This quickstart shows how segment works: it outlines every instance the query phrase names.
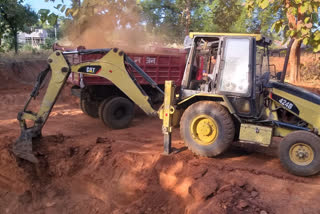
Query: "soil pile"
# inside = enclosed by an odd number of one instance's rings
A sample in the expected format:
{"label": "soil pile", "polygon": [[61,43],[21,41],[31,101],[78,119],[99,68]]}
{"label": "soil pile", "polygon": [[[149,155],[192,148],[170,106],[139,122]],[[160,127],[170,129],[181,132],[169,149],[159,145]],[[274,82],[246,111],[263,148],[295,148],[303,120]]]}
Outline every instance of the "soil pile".
{"label": "soil pile", "polygon": [[18,88],[22,86],[30,85],[34,85],[37,76],[39,72],[43,71],[46,68],[47,64],[46,60],[31,60],[29,61],[9,61],[4,63],[4,62],[0,63],[0,76],[1,80],[0,89],[11,89]]}

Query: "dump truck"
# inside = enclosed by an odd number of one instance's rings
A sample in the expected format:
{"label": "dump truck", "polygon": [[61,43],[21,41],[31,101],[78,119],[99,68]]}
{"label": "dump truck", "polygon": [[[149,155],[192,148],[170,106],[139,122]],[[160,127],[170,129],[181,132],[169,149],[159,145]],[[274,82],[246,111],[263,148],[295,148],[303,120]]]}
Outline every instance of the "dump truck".
{"label": "dump truck", "polygon": [[[134,103],[117,87],[108,80],[102,77],[89,75],[80,73],[71,73],[67,81],[73,85],[71,90],[72,94],[80,98],[80,109],[86,114],[94,118],[99,118],[102,120],[103,124],[114,129],[121,129],[129,126],[134,116]],[[164,89],[164,84],[166,80],[173,80],[178,87],[181,83],[186,63],[186,51],[182,49],[170,48],[150,47],[148,50],[141,53],[128,53],[127,55],[151,78],[156,82],[159,88]],[[163,94],[154,88],[142,77],[133,69],[132,73],[135,77],[138,83],[150,98],[154,105],[163,103]],[[88,54],[84,55],[70,54],[67,56],[70,64],[76,64],[100,59],[105,55],[102,53],[97,53],[93,54]],[[106,118],[116,115],[118,116],[111,121],[105,120],[101,115],[102,104],[100,110],[100,117],[99,116],[99,107],[101,103],[107,104],[114,111],[108,111],[111,115]],[[54,50],[67,49],[58,45],[54,46]],[[81,46],[82,51],[86,49]],[[66,48],[71,51],[73,49]]]}
{"label": "dump truck", "polygon": [[[47,69],[39,74],[38,80],[32,93],[24,108],[18,115],[21,130],[21,134],[13,146],[13,151],[16,156],[33,162],[38,162],[32,151],[32,139],[41,136],[41,131],[63,86],[72,72],[106,78],[121,90],[131,102],[137,105],[150,116],[157,116],[163,121],[162,132],[164,136],[164,154],[171,154],[171,136],[174,126],[180,123],[180,135],[186,145],[191,151],[200,156],[213,157],[220,155],[227,150],[231,143],[235,141],[247,144],[254,144],[264,147],[270,147],[273,137],[281,137],[283,141],[279,145],[279,155],[282,165],[291,173],[301,176],[309,176],[320,172],[320,140],[319,136],[320,120],[320,100],[319,96],[296,86],[284,82],[288,58],[280,75],[271,75],[268,54],[272,40],[259,34],[200,33],[189,33],[193,41],[184,72],[181,86],[177,88],[172,80],[165,81],[165,88],[164,92],[131,58],[119,49],[103,49],[68,51],[56,51],[49,56]],[[139,84],[132,70],[142,77],[156,90],[164,94],[163,103],[159,109],[155,108],[150,97]],[[28,110],[29,103],[37,94],[44,78],[52,70],[52,75],[45,95],[38,112],[32,112]],[[102,54],[103,58],[71,65],[68,61],[68,56],[75,54],[79,55]],[[118,117],[116,113],[110,114],[114,110],[102,102],[99,107],[101,116],[110,122]],[[119,98],[117,102],[126,102]],[[29,119],[33,123],[26,123]]]}

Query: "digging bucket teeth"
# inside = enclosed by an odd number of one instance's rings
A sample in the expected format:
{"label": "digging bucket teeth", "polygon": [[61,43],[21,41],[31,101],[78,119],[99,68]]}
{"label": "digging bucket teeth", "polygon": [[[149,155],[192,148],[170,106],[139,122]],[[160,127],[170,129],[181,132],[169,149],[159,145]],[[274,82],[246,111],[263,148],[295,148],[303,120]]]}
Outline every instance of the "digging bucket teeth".
{"label": "digging bucket teeth", "polygon": [[38,159],[35,156],[32,151],[32,134],[27,130],[23,130],[20,136],[13,145],[12,148],[12,152],[13,152],[15,156],[28,161],[32,163],[38,163]]}

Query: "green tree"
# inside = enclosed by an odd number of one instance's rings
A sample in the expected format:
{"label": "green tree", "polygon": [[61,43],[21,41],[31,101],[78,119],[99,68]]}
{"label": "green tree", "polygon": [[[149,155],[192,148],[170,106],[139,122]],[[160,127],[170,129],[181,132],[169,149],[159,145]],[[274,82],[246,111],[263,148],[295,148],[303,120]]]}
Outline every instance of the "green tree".
{"label": "green tree", "polygon": [[199,0],[195,1],[179,0],[145,0],[141,2],[142,8],[142,13],[147,25],[149,29],[158,32],[163,28],[164,33],[171,34],[171,38],[180,38],[184,33],[188,33],[190,28],[194,31],[215,32],[247,32],[247,27],[246,22],[248,17],[245,9],[242,4],[243,4],[243,0]]}
{"label": "green tree", "polygon": [[[210,0],[205,2],[208,4],[209,9],[208,13],[207,13],[210,18],[208,19],[213,23],[215,23],[218,27],[217,31],[222,32],[228,32],[232,31],[232,29],[244,10],[243,11],[242,1],[240,0],[216,0],[210,1]],[[244,29],[239,29],[239,31],[246,30]],[[240,27],[242,23],[237,23],[240,24]],[[243,21],[245,20],[240,20]]]}
{"label": "green tree", "polygon": [[166,35],[167,40],[172,41],[179,39],[183,36],[184,26],[185,21],[183,21],[181,17],[183,13],[177,6],[176,1],[172,0],[145,0],[141,2],[142,12],[142,18],[146,25],[147,31],[157,35]]}
{"label": "green tree", "polygon": [[23,31],[25,32],[29,30],[27,29],[36,23],[37,23],[38,17],[36,13],[29,7],[31,6],[24,6],[22,5],[23,1],[21,0],[0,0],[0,23],[1,27],[0,34],[0,38],[2,37],[4,33],[8,33],[9,35],[13,40],[13,44],[16,54],[18,51],[18,41],[17,34],[18,36],[18,31]]}
{"label": "green tree", "polygon": [[289,58],[290,66],[290,72],[289,81],[293,83],[299,81],[299,74],[300,52],[301,44],[310,45],[314,51],[320,51],[320,40],[319,19],[319,15],[318,10],[320,6],[320,0],[251,0],[246,0],[246,8],[251,14],[257,6],[263,10],[268,9],[274,12],[280,14],[277,18],[272,26],[271,30],[274,30],[278,33],[282,33],[283,38],[289,38],[294,40],[291,50],[290,59]]}

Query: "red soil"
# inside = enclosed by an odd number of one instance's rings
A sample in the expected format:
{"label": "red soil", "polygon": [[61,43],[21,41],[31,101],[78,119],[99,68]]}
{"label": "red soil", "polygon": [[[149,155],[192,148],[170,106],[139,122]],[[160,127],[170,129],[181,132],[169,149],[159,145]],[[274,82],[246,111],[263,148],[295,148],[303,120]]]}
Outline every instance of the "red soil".
{"label": "red soil", "polygon": [[[31,90],[20,78],[15,79],[0,70],[0,74],[7,79],[0,78],[0,83],[7,86],[0,89],[0,213],[131,213],[258,213],[262,214],[269,213],[320,213],[319,197],[320,191],[320,179],[318,175],[307,178],[293,176],[283,169],[274,152],[277,146],[276,139],[271,149],[266,150],[231,148],[223,155],[217,158],[205,158],[196,156],[186,149],[179,135],[179,129],[174,129],[173,146],[181,150],[178,154],[162,155],[163,146],[160,120],[140,115],[135,118],[130,128],[121,130],[112,130],[104,126],[101,121],[86,116],[79,110],[77,99],[70,99],[70,87],[66,87],[53,110],[49,119],[43,130],[43,138],[34,143],[34,150],[40,162],[37,166],[15,158],[10,151],[10,146],[19,135],[19,126],[16,119],[17,112],[21,110]],[[40,102],[36,100],[33,106],[37,106]],[[31,72],[26,69],[22,72]]]}

